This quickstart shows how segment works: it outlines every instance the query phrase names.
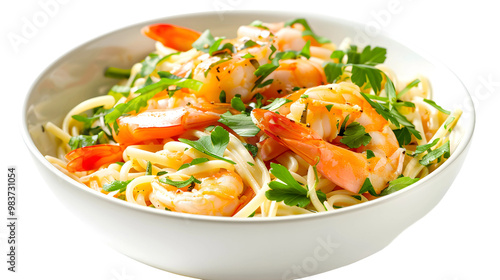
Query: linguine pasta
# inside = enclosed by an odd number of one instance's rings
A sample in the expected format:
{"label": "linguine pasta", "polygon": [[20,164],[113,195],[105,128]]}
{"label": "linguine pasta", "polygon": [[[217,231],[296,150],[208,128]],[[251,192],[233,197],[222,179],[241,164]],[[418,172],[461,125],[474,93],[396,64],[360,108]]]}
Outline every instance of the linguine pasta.
{"label": "linguine pasta", "polygon": [[160,210],[196,214],[241,217],[268,217],[325,212],[366,202],[407,187],[433,171],[450,156],[450,134],[462,114],[459,109],[450,113],[431,100],[433,94],[428,79],[420,75],[409,81],[402,80],[384,63],[386,52],[385,48],[367,46],[360,50],[347,39],[337,47],[327,39],[315,34],[305,20],[299,19],[283,23],[264,23],[257,21],[239,28],[237,39],[214,38],[208,30],[202,33],[166,23],[144,27],[143,34],[157,41],[155,51],[129,69],[108,68],[107,75],[118,79],[117,84],[105,95],[86,100],[69,111],[60,127],[50,122],[43,127],[60,141],[58,155],[46,157],[55,167],[76,181],[108,196]]}

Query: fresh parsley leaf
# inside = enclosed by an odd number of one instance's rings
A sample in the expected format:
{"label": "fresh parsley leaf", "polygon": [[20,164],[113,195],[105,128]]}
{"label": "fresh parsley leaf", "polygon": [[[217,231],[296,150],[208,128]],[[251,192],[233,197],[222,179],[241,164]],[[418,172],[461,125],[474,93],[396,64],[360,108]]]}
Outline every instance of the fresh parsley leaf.
{"label": "fresh parsley leaf", "polygon": [[[266,191],[265,195],[269,200],[278,201],[284,201],[285,204],[291,206],[306,207],[310,202],[310,198],[309,200],[307,189],[305,188],[296,181],[287,169],[283,166],[279,164],[271,163],[271,167],[270,172],[278,179],[283,182],[280,182],[275,180],[269,183],[270,190]],[[317,191],[318,198],[323,201],[326,200],[326,196],[322,191]]]}
{"label": "fresh parsley leaf", "polygon": [[161,176],[169,173],[167,172],[169,171],[160,171],[158,172],[157,172],[156,176]]}
{"label": "fresh parsley leaf", "polygon": [[241,114],[233,115],[228,111],[220,116],[219,122],[231,128],[234,132],[243,137],[251,137],[256,135],[260,130],[254,123],[249,115],[245,114]]}
{"label": "fresh parsley leaf", "polygon": [[[244,41],[246,42],[244,43],[242,48],[239,49],[242,50],[253,47],[254,46],[258,45],[259,44],[252,40],[246,40],[248,41]],[[253,55],[252,56],[253,58]]]}
{"label": "fresh parsley leaf", "polygon": [[331,42],[330,40],[325,37],[320,36],[315,34],[310,26],[306,20],[302,18],[291,20],[285,23],[285,27],[290,26],[297,23],[302,25],[303,26],[305,30],[302,32],[302,36],[310,36],[314,38],[318,43],[323,44]]}
{"label": "fresh parsley leaf", "polygon": [[300,55],[308,59],[309,59],[311,55],[310,53],[310,49],[311,41],[308,40],[300,52]]}
{"label": "fresh parsley leaf", "polygon": [[450,115],[451,113],[451,112],[444,109],[438,105],[437,105],[435,101],[427,99],[424,99],[424,103],[425,102],[432,106],[441,112],[445,114]]}
{"label": "fresh parsley leaf", "polygon": [[421,178],[415,178],[405,177],[403,176],[389,182],[389,186],[382,191],[380,195],[381,196],[389,195],[390,194],[400,190],[407,187],[407,186],[411,185],[416,182]]}
{"label": "fresh parsley leaf", "polygon": [[258,147],[254,145],[246,143],[243,143],[244,147],[249,151],[252,156],[252,157],[256,157],[258,152]]}
{"label": "fresh parsley leaf", "polygon": [[344,144],[345,144],[350,148],[358,148],[363,145],[365,146],[369,143],[372,138],[368,133],[366,133],[365,129],[362,125],[357,122],[352,122],[346,127],[341,140],[339,141]]}
{"label": "fresh parsley leaf", "polygon": [[353,64],[351,72],[352,73],[351,77],[351,81],[355,84],[361,87],[368,81],[371,87],[375,93],[379,93],[381,89],[382,77],[382,71],[372,66],[360,64]]}
{"label": "fresh parsley leaf", "polygon": [[211,33],[210,30],[206,29],[200,36],[192,45],[192,47],[200,51],[202,51],[206,53],[209,53],[210,47],[214,44],[216,40],[215,39]]}
{"label": "fresh parsley leaf", "polygon": [[337,81],[338,79],[343,73],[345,65],[340,63],[326,62],[323,66],[326,77],[328,83],[333,83]]}
{"label": "fresh parsley leaf", "polygon": [[424,156],[419,162],[422,165],[427,166],[431,164],[436,160],[438,160],[442,157],[445,158],[449,158],[450,154],[450,143],[448,140],[446,143],[439,147],[434,150],[431,151]]}
{"label": "fresh parsley leaf", "polygon": [[208,53],[212,56],[216,54],[217,53],[227,50],[230,52],[228,53],[233,53],[236,51],[234,45],[230,43],[225,43],[225,44],[221,46],[221,44],[224,39],[225,38],[220,38],[217,40],[210,46],[209,51]]}
{"label": "fresh parsley leaf", "polygon": [[131,73],[131,69],[124,69],[113,67],[109,67],[105,69],[104,76],[109,78],[122,79],[127,79],[129,78]]}
{"label": "fresh parsley leaf", "polygon": [[400,146],[401,147],[402,147],[411,143],[412,138],[412,134],[410,132],[407,127],[401,127],[403,128],[393,130],[394,133],[397,139]]}
{"label": "fresh parsley leaf", "polygon": [[375,157],[375,155],[373,151],[368,149],[367,151],[366,149],[366,153],[367,159],[369,159]]}
{"label": "fresh parsley leaf", "polygon": [[357,193],[362,194],[368,192],[372,195],[377,197],[380,195],[378,195],[373,187],[373,186],[370,181],[369,178],[366,178],[359,192]]}
{"label": "fresh parsley leaf", "polygon": [[271,103],[267,105],[262,107],[262,109],[268,110],[270,111],[274,111],[278,109],[282,106],[287,103],[292,102],[292,100],[284,98],[275,98]]}
{"label": "fresh parsley leaf", "polygon": [[139,73],[140,77],[145,77],[150,75],[156,68],[157,63],[161,60],[160,56],[154,53],[152,53],[147,56],[141,64],[142,66],[141,70]]}
{"label": "fresh parsley leaf", "polygon": [[241,95],[237,94],[236,96],[231,99],[231,106],[238,111],[243,112],[245,112],[246,108],[246,107],[242,100],[241,99]]}
{"label": "fresh parsley leaf", "polygon": [[363,64],[374,66],[378,64],[384,63],[386,59],[387,50],[384,48],[379,47],[375,47],[372,49],[368,44],[363,50],[360,55],[358,63]]}
{"label": "fresh parsley leaf", "polygon": [[117,180],[108,184],[104,184],[103,186],[103,190],[107,192],[111,192],[114,191],[119,190],[119,192],[122,192],[126,190],[127,186],[132,180],[122,181]]}
{"label": "fresh parsley leaf", "polygon": [[427,144],[417,146],[415,152],[410,156],[415,156],[424,152],[427,151],[434,146],[439,142],[439,137],[432,142]]}
{"label": "fresh parsley leaf", "polygon": [[223,154],[230,140],[228,131],[218,125],[217,127],[215,127],[210,136],[203,136],[196,141],[180,138],[178,139],[179,141],[189,145],[199,151],[212,157],[223,160],[230,163],[235,164],[237,163],[223,157]]}
{"label": "fresh parsley leaf", "polygon": [[72,150],[84,147],[91,146],[99,144],[105,144],[109,142],[109,141],[106,135],[102,130],[101,132],[96,135],[88,136],[90,135],[80,135],[71,137],[68,143],[71,149]]}
{"label": "fresh parsley leaf", "polygon": [[161,178],[158,180],[162,183],[170,185],[176,187],[180,189],[193,184],[196,183],[200,184],[201,182],[193,176],[191,175],[189,179],[182,181],[174,181],[167,178]]}
{"label": "fresh parsley leaf", "polygon": [[191,166],[195,165],[209,161],[209,159],[207,158],[194,158],[190,163],[186,163],[180,166],[178,170],[181,170]]}

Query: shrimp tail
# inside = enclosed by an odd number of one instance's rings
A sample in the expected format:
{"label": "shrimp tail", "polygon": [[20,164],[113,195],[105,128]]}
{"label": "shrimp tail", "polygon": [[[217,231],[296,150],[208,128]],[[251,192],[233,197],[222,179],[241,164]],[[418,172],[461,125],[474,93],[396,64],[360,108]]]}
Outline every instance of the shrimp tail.
{"label": "shrimp tail", "polygon": [[357,193],[368,176],[368,165],[365,156],[334,145],[327,142],[322,139],[312,130],[301,124],[270,111],[255,108],[252,112],[252,118],[258,127],[268,135],[300,156],[310,165],[317,165],[318,172],[331,181],[347,190]]}
{"label": "shrimp tail", "polygon": [[141,30],[143,34],[152,39],[161,42],[164,46],[181,51],[187,51],[191,49],[194,42],[198,39],[201,34],[200,32],[194,30],[179,26],[170,24],[154,24],[152,25],[146,26]]}

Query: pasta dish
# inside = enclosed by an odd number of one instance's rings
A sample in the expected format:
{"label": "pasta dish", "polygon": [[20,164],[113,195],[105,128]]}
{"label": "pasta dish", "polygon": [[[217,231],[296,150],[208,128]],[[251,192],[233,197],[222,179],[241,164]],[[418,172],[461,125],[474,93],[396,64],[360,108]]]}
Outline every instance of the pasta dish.
{"label": "pasta dish", "polygon": [[96,191],[132,203],[161,210],[194,214],[239,217],[270,217],[332,211],[385,196],[409,186],[438,168],[450,155],[450,135],[461,115],[461,110],[448,111],[432,101],[432,89],[426,77],[417,75],[411,80],[403,80],[385,64],[387,49],[377,46],[357,47],[348,37],[337,45],[314,31],[305,19],[296,19],[285,22],[267,24],[258,20],[238,28],[236,38],[216,37],[208,30],[201,32],[170,24],[154,24],[143,28],[142,33],[155,41],[155,50],[128,69],[108,67],[104,75],[117,81],[107,94],[84,101],[69,111],[60,126],[49,122],[43,127],[59,141],[58,154],[45,158],[66,175]]}

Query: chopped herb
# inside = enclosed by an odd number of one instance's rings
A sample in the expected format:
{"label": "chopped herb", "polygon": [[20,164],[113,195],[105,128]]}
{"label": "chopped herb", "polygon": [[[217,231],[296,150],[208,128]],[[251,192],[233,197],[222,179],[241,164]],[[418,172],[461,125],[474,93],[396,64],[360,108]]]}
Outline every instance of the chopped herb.
{"label": "chopped herb", "polygon": [[109,67],[105,69],[104,76],[109,78],[122,79],[127,79],[129,78],[131,74],[131,70],[129,69],[124,69],[113,67]]}
{"label": "chopped herb", "polygon": [[99,144],[104,144],[109,143],[109,140],[103,130],[96,135],[88,136],[90,135],[80,135],[71,137],[68,143],[71,149],[72,150],[84,147],[91,146]]}
{"label": "chopped herb", "polygon": [[222,103],[226,103],[226,94],[224,90],[222,90],[219,95],[219,101]]}
{"label": "chopped herb", "polygon": [[230,43],[225,43],[225,44],[221,46],[221,44],[224,39],[225,38],[220,38],[217,40],[210,46],[209,51],[208,53],[212,56],[216,54],[217,53],[224,52],[222,51],[228,50],[230,54],[235,52],[236,51],[234,45]]}
{"label": "chopped herb", "polygon": [[439,142],[439,137],[432,142],[427,144],[417,146],[415,152],[410,156],[415,156],[424,152],[427,151],[434,146]]}
{"label": "chopped herb", "polygon": [[[247,40],[243,45],[243,48],[242,46],[241,50],[253,47],[254,46],[258,45],[255,41],[251,40]],[[252,57],[253,59],[253,54]]]}
{"label": "chopped herb", "polygon": [[122,192],[126,190],[127,186],[132,180],[122,181],[117,180],[108,184],[104,184],[103,186],[103,190],[107,192],[111,192],[114,191],[119,190],[119,192]]}
{"label": "chopped herb", "polygon": [[403,128],[393,130],[394,133],[397,139],[400,146],[402,147],[411,143],[412,138],[412,134],[409,131],[407,127],[401,127]]}
{"label": "chopped herb", "polygon": [[193,184],[196,183],[200,184],[201,182],[193,176],[191,175],[189,179],[182,181],[174,181],[167,178],[163,178],[159,179],[160,182],[166,184],[176,187],[180,189]]}
{"label": "chopped herb", "polygon": [[244,147],[248,150],[253,157],[256,157],[258,152],[258,147],[254,145],[246,143],[243,143]]}
{"label": "chopped herb", "polygon": [[230,160],[223,157],[223,154],[230,140],[228,131],[219,126],[215,127],[210,136],[203,136],[196,141],[180,138],[179,137],[179,141],[189,145],[199,151],[212,157],[226,161],[233,164],[237,164]]}
{"label": "chopped herb", "polygon": [[412,88],[418,86],[418,85],[421,81],[418,79],[416,79],[411,82],[402,90],[397,94],[397,98],[399,99],[400,98],[407,92]]}
{"label": "chopped herb", "polygon": [[323,44],[328,43],[331,41],[325,37],[319,36],[314,33],[306,20],[302,18],[301,18],[285,22],[285,27],[290,26],[297,23],[302,25],[303,26],[305,30],[302,32],[302,36],[310,36],[314,38],[318,43]]}
{"label": "chopped herb", "polygon": [[[252,62],[253,61],[257,61],[252,59],[253,57],[254,58],[256,57],[252,55],[253,54],[248,53],[242,56],[241,57],[245,59],[251,59],[250,62],[252,63],[252,66],[253,64],[255,68],[255,66]],[[258,64],[257,66],[256,68],[258,68]]]}
{"label": "chopped herb", "polygon": [[246,163],[253,167],[255,165],[253,163],[249,162]]}
{"label": "chopped herb", "polygon": [[[271,163],[271,167],[270,172],[278,179],[283,182],[280,182],[275,180],[269,183],[270,190],[266,191],[265,195],[269,200],[278,201],[284,201],[285,204],[291,206],[306,207],[310,202],[310,198],[309,200],[307,189],[296,181],[287,169],[283,166],[279,164]],[[326,201],[326,195],[321,191],[317,191],[318,198],[322,201]]]}
{"label": "chopped herb", "polygon": [[366,153],[367,159],[369,159],[375,157],[375,155],[373,151],[368,149],[367,151],[366,149]]}
{"label": "chopped herb", "polygon": [[149,161],[147,161],[147,167],[146,165],[145,175],[152,175],[152,163]]}
{"label": "chopped herb", "polygon": [[229,127],[239,135],[243,137],[251,137],[256,135],[260,130],[254,123],[249,115],[245,114],[241,114],[233,115],[228,111],[220,116],[219,122]]}
{"label": "chopped herb", "polygon": [[365,129],[362,125],[357,122],[353,122],[346,126],[344,133],[343,134],[343,138],[339,141],[344,144],[345,144],[350,148],[358,148],[363,145],[365,146],[371,141],[372,137],[367,133],[366,133]]}
{"label": "chopped herb", "polygon": [[408,186],[418,181],[421,178],[415,178],[405,177],[403,176],[389,182],[389,186],[385,189],[382,191],[380,195],[383,196],[393,193],[407,187]]}
{"label": "chopped herb", "polygon": [[208,53],[210,49],[210,47],[214,44],[216,40],[215,39],[212,35],[210,31],[211,30],[206,29],[200,36],[192,45],[192,47],[200,51],[202,51]]}
{"label": "chopped herb", "polygon": [[282,106],[287,103],[292,102],[292,100],[284,98],[276,98],[271,103],[267,105],[262,107],[262,109],[268,110],[270,111],[274,111],[281,107]]}
{"label": "chopped herb", "polygon": [[427,166],[431,164],[436,160],[440,160],[441,157],[445,158],[449,158],[450,154],[450,143],[448,140],[446,143],[439,147],[434,150],[431,151],[424,156],[419,162],[422,165]]}
{"label": "chopped herb", "polygon": [[246,108],[246,107],[241,98],[241,95],[237,94],[231,99],[231,106],[238,111],[243,112],[245,112]]}
{"label": "chopped herb", "polygon": [[436,102],[428,99],[424,99],[424,102],[428,103],[430,105],[438,110],[443,113],[449,115],[451,114],[451,112],[444,109],[438,105],[437,106]]}
{"label": "chopped herb", "polygon": [[161,176],[169,173],[166,171],[160,171],[155,175],[157,176]]}
{"label": "chopped herb", "polygon": [[325,106],[328,111],[330,112],[332,107],[333,107],[333,104],[330,104]]}
{"label": "chopped herb", "polygon": [[181,170],[186,168],[192,166],[209,161],[209,159],[207,158],[194,158],[190,163],[186,163],[180,166],[178,170]]}
{"label": "chopped herb", "polygon": [[161,60],[160,56],[154,53],[152,53],[147,56],[141,64],[142,66],[141,70],[139,73],[140,77],[145,77],[150,75],[156,68],[157,63]]}
{"label": "chopped herb", "polygon": [[374,189],[373,186],[370,181],[369,178],[366,178],[359,192],[357,193],[362,194],[368,191],[371,195],[375,196],[379,196]]}

